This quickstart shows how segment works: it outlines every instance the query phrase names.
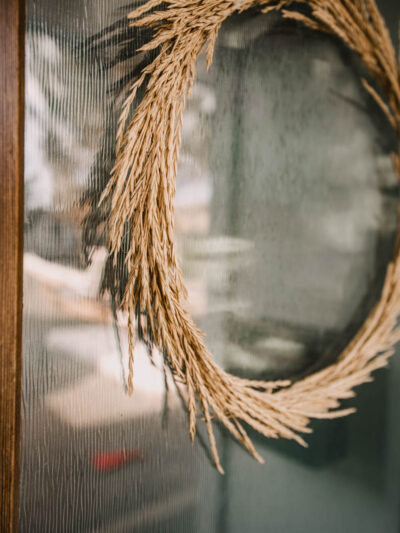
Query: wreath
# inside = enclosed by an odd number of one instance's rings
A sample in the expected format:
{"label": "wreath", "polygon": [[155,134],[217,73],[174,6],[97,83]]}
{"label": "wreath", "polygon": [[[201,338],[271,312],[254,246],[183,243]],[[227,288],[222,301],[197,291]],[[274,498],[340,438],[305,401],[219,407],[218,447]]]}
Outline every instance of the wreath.
{"label": "wreath", "polygon": [[184,305],[187,294],[174,246],[174,196],[184,108],[195,79],[196,61],[205,48],[208,68],[212,62],[214,48],[221,24],[232,14],[254,8],[263,12],[280,11],[283,17],[296,20],[313,30],[332,34],[355,52],[375,83],[361,81],[387,117],[399,140],[399,150],[392,156],[396,172],[400,178],[400,65],[387,28],[374,0],[157,0],[150,0],[127,15],[132,27],[151,29],[152,37],[139,51],[153,53],[151,62],[144,67],[131,85],[122,107],[117,132],[116,163],[100,202],[109,205],[108,233],[110,257],[117,266],[122,248],[129,242],[125,258],[125,283],[118,303],[127,312],[129,343],[129,389],[132,393],[133,355],[136,338],[161,351],[176,383],[184,384],[191,441],[195,439],[198,413],[202,413],[207,429],[213,458],[219,471],[223,473],[213,430],[213,420],[217,419],[258,461],[263,462],[246,431],[246,424],[268,438],[287,438],[306,446],[303,434],[310,432],[309,419],[341,417],[354,412],[354,408],[340,408],[340,401],[354,396],[353,387],[372,380],[372,372],[386,365],[400,336],[396,321],[400,305],[400,249],[397,243],[393,261],[389,264],[380,299],[357,334],[334,363],[296,382],[286,380],[258,381],[245,379],[229,374],[217,365],[204,343],[203,336]]}

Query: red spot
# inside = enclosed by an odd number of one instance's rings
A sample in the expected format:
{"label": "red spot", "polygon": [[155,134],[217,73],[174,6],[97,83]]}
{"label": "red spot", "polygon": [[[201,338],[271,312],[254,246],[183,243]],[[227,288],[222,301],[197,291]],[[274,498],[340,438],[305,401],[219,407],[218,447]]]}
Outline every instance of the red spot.
{"label": "red spot", "polygon": [[128,463],[132,461],[144,461],[144,454],[142,450],[138,449],[134,449],[132,450],[114,450],[106,452],[97,452],[92,455],[92,464],[94,468],[102,472],[111,471],[119,468]]}

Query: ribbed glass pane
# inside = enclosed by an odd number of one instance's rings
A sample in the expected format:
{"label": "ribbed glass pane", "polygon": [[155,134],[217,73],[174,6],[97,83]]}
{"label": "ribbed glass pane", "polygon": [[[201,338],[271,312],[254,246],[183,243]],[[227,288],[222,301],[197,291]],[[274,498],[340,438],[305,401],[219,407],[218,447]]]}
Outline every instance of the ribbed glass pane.
{"label": "ribbed glass pane", "polygon": [[[362,387],[353,403],[360,411],[349,419],[317,424],[306,451],[291,443],[270,441],[252,434],[267,464],[261,467],[223,433],[216,434],[226,476],[218,475],[210,462],[203,420],[199,420],[199,439],[191,446],[182,401],[156,352],[150,361],[146,347],[139,343],[135,351],[134,395],[126,394],[127,354],[126,316],[121,311],[114,314],[109,292],[103,290],[107,250],[98,210],[85,220],[90,204],[94,205],[112,169],[119,101],[117,88],[139,65],[135,52],[148,37],[139,31],[123,55],[123,26],[111,26],[127,14],[126,2],[102,0],[27,0],[26,71],[25,218],[23,364],[23,419],[21,469],[20,532],[259,533],[398,532],[400,491],[400,359],[394,356],[388,370],[378,372],[375,382]],[[176,201],[176,242],[189,292],[188,305],[217,361],[227,369],[245,377],[298,378],[334,360],[365,319],[378,298],[387,266],[393,254],[397,222],[398,189],[389,154],[396,143],[387,123],[360,85],[360,67],[354,57],[334,40],[284,22],[277,17],[248,13],[228,20],[221,29],[213,65],[207,74],[203,58],[199,59],[197,79],[185,112]],[[400,13],[396,0],[380,2],[393,32]],[[91,252],[90,265],[84,250]]]}

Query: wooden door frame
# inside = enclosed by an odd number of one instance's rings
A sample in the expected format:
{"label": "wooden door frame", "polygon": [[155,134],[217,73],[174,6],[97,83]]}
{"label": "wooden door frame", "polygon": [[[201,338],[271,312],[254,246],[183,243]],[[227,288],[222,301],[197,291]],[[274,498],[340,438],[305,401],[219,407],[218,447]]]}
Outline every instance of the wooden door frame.
{"label": "wooden door frame", "polygon": [[24,148],[24,86],[25,0],[0,0],[0,207],[0,529],[2,533],[16,532],[18,527],[19,462],[20,448],[21,381],[22,361],[22,291],[23,277],[22,273],[24,216],[23,212],[24,196],[23,180]]}

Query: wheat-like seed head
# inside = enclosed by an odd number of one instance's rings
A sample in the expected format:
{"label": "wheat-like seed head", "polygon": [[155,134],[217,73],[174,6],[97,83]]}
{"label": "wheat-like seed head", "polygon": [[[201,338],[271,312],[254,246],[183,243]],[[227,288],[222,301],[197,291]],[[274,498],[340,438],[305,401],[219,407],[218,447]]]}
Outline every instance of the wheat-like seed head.
{"label": "wheat-like seed head", "polygon": [[[122,304],[129,316],[130,386],[132,382],[133,353],[135,330],[132,322],[144,313],[147,318],[146,339],[164,353],[175,380],[186,384],[190,439],[195,438],[198,407],[203,413],[216,466],[222,472],[212,425],[212,418],[218,419],[255,458],[262,462],[243,426],[243,422],[269,438],[283,437],[307,445],[300,434],[309,432],[309,418],[332,418],[350,414],[354,409],[340,409],[340,400],[354,396],[354,387],[371,379],[371,372],[386,365],[400,336],[400,329],[395,327],[400,305],[400,257],[398,252],[389,267],[380,300],[357,335],[334,364],[296,383],[252,381],[229,375],[215,363],[203,341],[202,335],[184,305],[186,292],[174,245],[174,203],[176,175],[185,100],[194,82],[197,57],[206,46],[207,64],[211,64],[215,42],[222,22],[235,12],[257,7],[264,12],[280,10],[284,17],[300,21],[310,28],[335,35],[355,52],[377,84],[377,89],[363,79],[364,86],[382,109],[396,133],[400,137],[400,96],[399,63],[388,31],[374,0],[301,0],[295,4],[308,6],[309,16],[297,10],[290,0],[181,0],[151,0],[128,15],[132,25],[154,28],[153,39],[140,50],[160,50],[153,62],[146,66],[131,88],[121,112],[117,137],[117,159],[110,181],[103,195],[111,204],[109,223],[109,248],[116,260],[126,229],[130,231],[130,248],[126,261],[129,275]],[[146,82],[146,90],[131,119],[130,114],[138,89]],[[392,156],[396,170],[400,177],[400,153]]]}

